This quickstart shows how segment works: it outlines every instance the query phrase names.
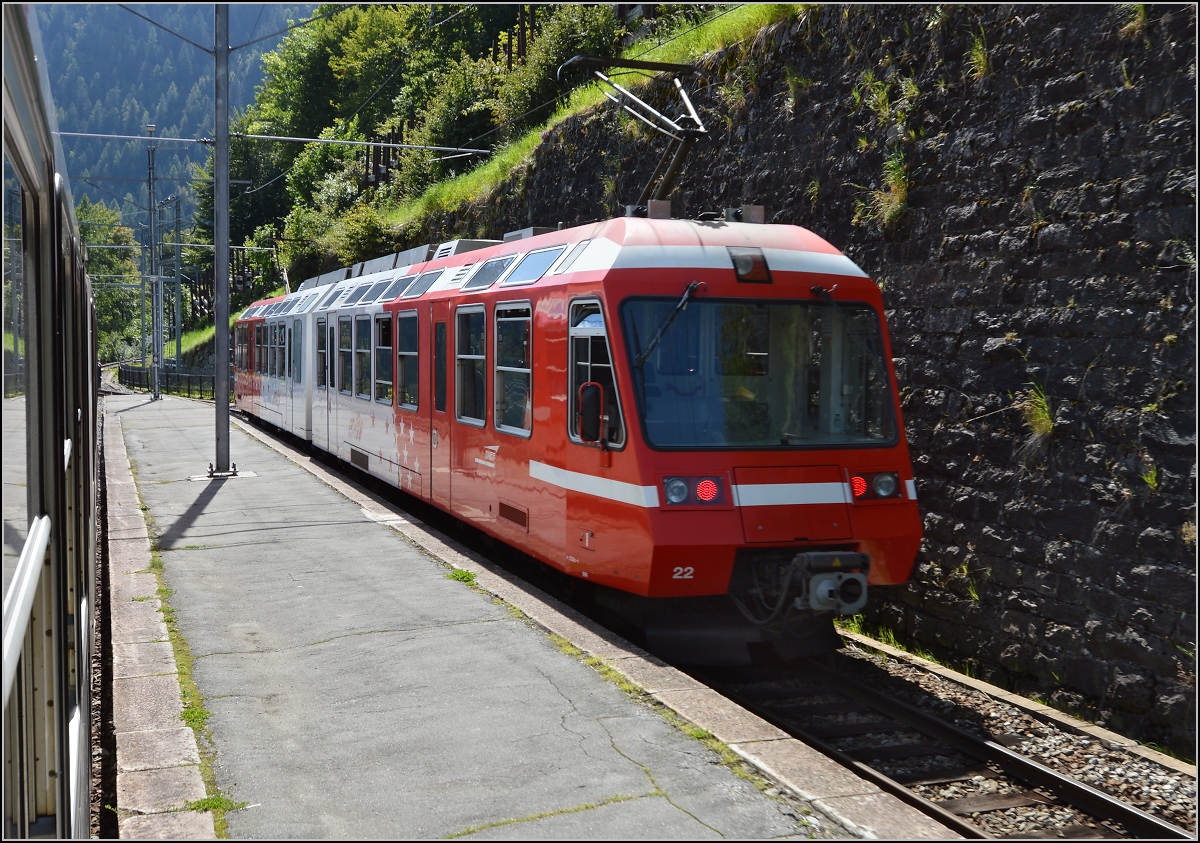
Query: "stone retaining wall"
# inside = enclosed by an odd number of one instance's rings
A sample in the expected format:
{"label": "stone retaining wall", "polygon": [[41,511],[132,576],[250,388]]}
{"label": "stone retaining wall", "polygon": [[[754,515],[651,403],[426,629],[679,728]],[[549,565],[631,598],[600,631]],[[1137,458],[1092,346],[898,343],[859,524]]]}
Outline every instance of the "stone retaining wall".
{"label": "stone retaining wall", "polygon": [[[710,58],[705,81],[688,85],[709,129],[671,197],[680,218],[750,202],[767,206],[768,221],[808,226],[853,257],[883,288],[927,534],[911,582],[904,588],[877,591],[867,621],[993,681],[1104,721],[1112,728],[1192,754],[1195,741],[1196,67],[1195,6],[1018,6],[821,6]],[[547,134],[534,159],[485,200],[427,220],[403,233],[411,243],[488,236],[533,225],[574,224],[615,214],[635,199],[657,161],[661,144],[610,106],[566,121]],[[658,106],[674,110],[672,89],[657,82],[646,95]]]}

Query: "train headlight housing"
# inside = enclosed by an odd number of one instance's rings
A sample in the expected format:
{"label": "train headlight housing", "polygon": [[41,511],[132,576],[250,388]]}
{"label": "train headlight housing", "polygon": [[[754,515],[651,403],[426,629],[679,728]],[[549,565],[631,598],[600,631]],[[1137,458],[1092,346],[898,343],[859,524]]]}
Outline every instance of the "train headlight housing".
{"label": "train headlight housing", "polygon": [[903,497],[899,474],[895,472],[885,471],[883,472],[863,472],[850,475],[849,484],[854,502],[885,500]]}
{"label": "train headlight housing", "polygon": [[895,474],[888,472],[876,474],[872,482],[872,489],[876,496],[880,498],[889,498],[895,495],[898,489],[898,479]]}
{"label": "train headlight housing", "polygon": [[673,504],[680,504],[685,502],[689,495],[689,487],[687,482],[680,478],[668,478],[665,482],[665,492],[668,503]]}
{"label": "train headlight housing", "polygon": [[717,506],[724,507],[729,504],[724,488],[722,477],[709,475],[707,476],[669,476],[663,478],[663,489],[667,505],[682,507],[702,507]]}

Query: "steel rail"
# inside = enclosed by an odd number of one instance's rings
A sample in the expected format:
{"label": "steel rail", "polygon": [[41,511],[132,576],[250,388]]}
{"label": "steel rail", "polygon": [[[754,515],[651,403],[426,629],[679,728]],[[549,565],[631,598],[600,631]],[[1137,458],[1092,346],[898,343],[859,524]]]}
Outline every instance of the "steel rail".
{"label": "steel rail", "polygon": [[782,717],[767,707],[737,692],[733,692],[721,682],[711,677],[697,677],[707,685],[722,694],[734,700],[737,704],[800,740],[851,770],[860,777],[874,784],[883,791],[894,796],[967,839],[992,839],[990,835],[978,826],[948,811],[860,761],[833,746],[824,739],[797,726],[794,722]]}
{"label": "steel rail", "polygon": [[809,661],[807,666],[819,672],[820,678],[841,692],[885,715],[907,723],[927,736],[947,743],[965,754],[997,765],[1007,774],[1028,784],[1051,791],[1065,801],[1095,817],[1119,823],[1131,834],[1143,839],[1192,839],[1195,835],[1171,823],[1009,749],[929,714],[910,704],[888,697],[853,680],[821,668],[817,663]]}

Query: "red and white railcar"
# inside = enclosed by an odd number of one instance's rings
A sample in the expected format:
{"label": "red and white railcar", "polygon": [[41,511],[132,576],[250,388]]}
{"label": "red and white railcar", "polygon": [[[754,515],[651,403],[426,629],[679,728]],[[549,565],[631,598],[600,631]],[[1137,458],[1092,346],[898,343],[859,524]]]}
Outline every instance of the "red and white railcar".
{"label": "red and white railcar", "polygon": [[[254,303],[236,323],[235,402],[245,412],[284,429],[572,576],[645,598],[701,598],[692,607],[735,606],[767,640],[817,619],[860,611],[870,586],[906,582],[922,531],[879,289],[851,260],[814,233],[795,226],[627,217],[502,241],[460,241],[406,252],[312,279],[288,296]],[[680,626],[704,626],[707,608],[676,612],[689,601],[661,600],[655,603]]]}

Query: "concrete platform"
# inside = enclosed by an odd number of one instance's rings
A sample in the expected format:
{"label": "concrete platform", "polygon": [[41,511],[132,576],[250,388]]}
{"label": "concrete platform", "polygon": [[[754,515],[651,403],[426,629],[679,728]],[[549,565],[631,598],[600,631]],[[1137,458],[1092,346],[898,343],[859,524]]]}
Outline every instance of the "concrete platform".
{"label": "concrete platform", "polygon": [[[178,771],[196,769],[177,715],[158,684],[177,675],[163,658],[161,621],[147,615],[146,575],[151,545],[159,557],[180,631],[191,649],[191,674],[208,710],[204,747],[220,794],[246,806],[226,814],[230,837],[377,838],[475,837],[491,839],[630,838],[949,838],[953,833],[685,676],[498,569],[305,456],[235,423],[230,455],[243,474],[235,479],[200,479],[214,455],[212,404],[168,397],[108,396],[106,434],[125,443],[149,529],[144,539],[127,517],[120,525],[129,548],[144,548],[146,563],[125,557],[121,612],[136,634],[113,633],[122,646],[118,721],[132,725],[118,745],[127,791],[137,787],[137,808],[159,812],[164,821],[153,833],[143,830],[148,814],[129,815],[121,836],[210,837],[212,821],[196,830],[178,795],[157,800],[148,782],[157,768],[171,794],[185,791]],[[735,775],[709,747],[672,726],[664,710],[715,735],[792,798],[776,798]],[[553,632],[632,681],[643,693],[630,696],[546,633]],[[448,566],[475,572],[475,588],[447,578]],[[113,447],[108,460],[110,491],[123,481]]]}

